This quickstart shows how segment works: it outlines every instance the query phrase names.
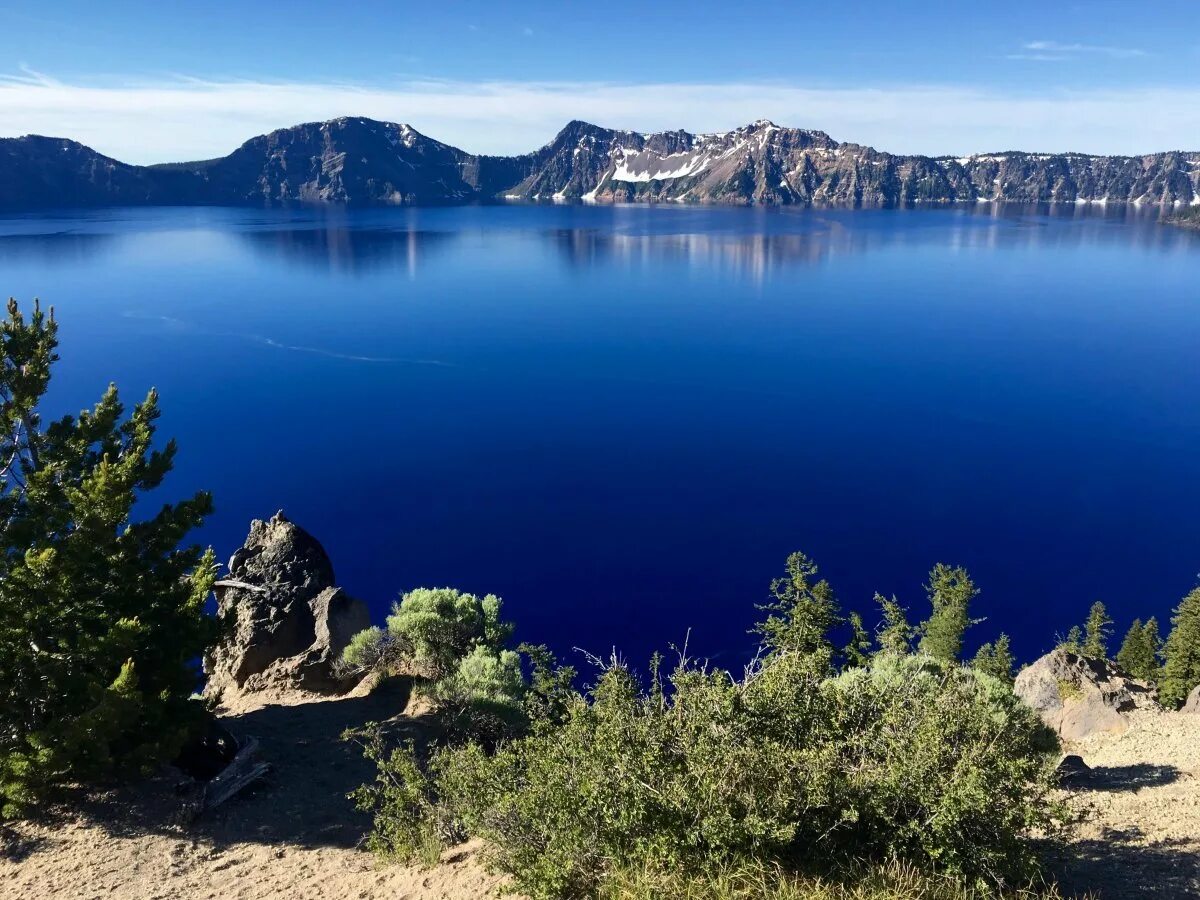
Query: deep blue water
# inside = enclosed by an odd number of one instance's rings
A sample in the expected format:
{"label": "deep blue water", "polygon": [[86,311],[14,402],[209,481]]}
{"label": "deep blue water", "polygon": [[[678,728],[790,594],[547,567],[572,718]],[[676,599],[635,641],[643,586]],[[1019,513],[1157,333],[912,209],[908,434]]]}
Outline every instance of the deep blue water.
{"label": "deep blue water", "polygon": [[177,470],[155,503],[202,486],[214,491],[218,509],[201,536],[227,559],[251,520],[281,508],[325,543],[343,584],[382,614],[402,589],[437,583],[502,594],[523,638],[603,653],[615,645],[636,660],[691,633],[691,650],[733,659],[752,644],[745,631],[790,549],[815,556],[846,605],[869,610],[873,591],[894,593],[923,616],[923,576],[937,560],[967,565],[982,589],[973,644],[1007,629],[1026,658],[1046,648],[1098,598],[1111,606],[1122,632],[1134,615],[1166,615],[1200,572],[1200,236],[1119,211],[801,211],[675,208],[507,207],[376,211],[123,210],[0,219],[0,292],[54,304],[62,324],[62,357],[47,406],[57,414],[91,404],[111,379],[131,402],[155,384],[163,397],[162,431],[181,443]]}

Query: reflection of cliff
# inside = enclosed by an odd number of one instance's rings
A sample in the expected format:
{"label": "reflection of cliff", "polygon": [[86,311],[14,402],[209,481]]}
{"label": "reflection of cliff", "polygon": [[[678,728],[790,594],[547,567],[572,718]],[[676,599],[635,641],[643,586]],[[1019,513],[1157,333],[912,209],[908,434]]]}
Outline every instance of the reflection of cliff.
{"label": "reflection of cliff", "polygon": [[467,261],[480,249],[504,241],[515,255],[552,248],[571,266],[640,265],[656,262],[704,265],[761,279],[771,272],[819,264],[829,259],[898,248],[951,247],[957,250],[1052,247],[1111,243],[1156,250],[1197,249],[1200,232],[1161,225],[1159,208],[1134,206],[972,204],[961,207],[911,210],[693,209],[638,207],[569,207],[527,208],[516,218],[497,208],[450,210],[437,217],[435,230],[406,210],[247,214],[241,210],[207,210],[182,214],[154,211],[98,221],[38,218],[6,220],[0,227],[0,263],[28,260],[50,264],[81,262],[103,254],[138,252],[158,257],[163,248],[145,244],[157,235],[172,235],[171,241],[237,242],[268,262],[351,276],[392,271],[412,276],[436,254],[450,252]]}
{"label": "reflection of cliff", "polygon": [[405,270],[409,275],[414,274],[426,255],[436,248],[447,245],[454,236],[453,232],[372,228],[355,228],[343,219],[334,224],[314,227],[292,226],[268,230],[253,230],[239,231],[238,236],[259,255],[284,263],[296,263],[342,274],[360,274],[381,269]]}
{"label": "reflection of cliff", "polygon": [[[650,262],[690,262],[737,272],[758,279],[775,270],[823,263],[828,259],[888,249],[949,245],[957,250],[1048,247],[1117,241],[1127,246],[1168,249],[1185,245],[1194,249],[1200,238],[1158,225],[1158,211],[1123,207],[1108,209],[1080,205],[1027,207],[998,204],[979,204],[968,209],[860,211],[787,213],[754,219],[750,224],[762,230],[721,230],[680,233],[617,231],[602,229],[556,229],[546,233],[572,266],[584,268],[599,264],[640,264]],[[1047,227],[1060,221],[1071,221],[1073,228]]]}
{"label": "reflection of cliff", "polygon": [[830,229],[788,234],[724,234],[702,233],[674,234],[617,234],[593,230],[554,231],[550,235],[573,265],[584,267],[598,264],[664,262],[694,262],[760,277],[771,270],[787,266],[815,264],[837,253],[861,251],[865,236],[846,228],[836,227]]}

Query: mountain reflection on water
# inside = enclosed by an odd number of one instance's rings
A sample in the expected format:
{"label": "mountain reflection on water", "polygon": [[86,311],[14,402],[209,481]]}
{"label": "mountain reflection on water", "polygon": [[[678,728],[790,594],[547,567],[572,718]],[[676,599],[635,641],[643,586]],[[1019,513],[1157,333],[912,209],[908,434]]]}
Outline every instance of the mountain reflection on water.
{"label": "mountain reflection on water", "polygon": [[[437,254],[470,250],[483,234],[512,243],[512,252],[528,252],[531,245],[545,240],[573,267],[631,265],[669,261],[697,262],[762,280],[773,272],[881,250],[920,246],[931,241],[963,250],[1111,240],[1165,250],[1194,248],[1198,236],[1185,230],[1159,224],[1159,208],[1108,207],[1081,204],[1037,207],[996,204],[970,206],[907,210],[829,210],[626,207],[536,207],[530,206],[381,210],[304,208],[287,210],[214,209],[86,211],[67,228],[30,216],[0,222],[0,262],[32,259],[52,263],[117,252],[122,239],[141,233],[141,226],[159,229],[154,213],[186,212],[186,221],[176,225],[239,242],[260,258],[348,275],[395,271],[409,276]],[[1072,230],[1046,228],[1051,223],[1072,222]]]}

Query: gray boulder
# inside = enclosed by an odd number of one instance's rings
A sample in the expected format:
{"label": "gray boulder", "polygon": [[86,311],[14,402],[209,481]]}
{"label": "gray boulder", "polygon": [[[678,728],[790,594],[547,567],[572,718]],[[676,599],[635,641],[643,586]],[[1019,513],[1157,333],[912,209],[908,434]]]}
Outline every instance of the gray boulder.
{"label": "gray boulder", "polygon": [[1136,710],[1157,708],[1157,691],[1151,685],[1131,677],[1110,662],[1091,659],[1062,649],[1058,649],[1042,657],[1019,673],[1014,684],[1015,693],[1038,713],[1046,724],[1067,741],[1078,740],[1094,733],[1123,731],[1127,726],[1127,715]]}
{"label": "gray boulder", "polygon": [[1189,694],[1181,711],[1186,713],[1195,714],[1200,714],[1200,684],[1189,693]]}
{"label": "gray boulder", "polygon": [[205,659],[206,695],[228,701],[231,695],[274,689],[295,689],[324,693],[337,693],[351,687],[336,673],[335,664],[352,635],[370,626],[368,607],[335,585],[332,563],[318,541],[279,512],[269,521],[254,520],[244,545],[230,558],[228,575],[215,584],[219,616],[230,625],[225,638]]}

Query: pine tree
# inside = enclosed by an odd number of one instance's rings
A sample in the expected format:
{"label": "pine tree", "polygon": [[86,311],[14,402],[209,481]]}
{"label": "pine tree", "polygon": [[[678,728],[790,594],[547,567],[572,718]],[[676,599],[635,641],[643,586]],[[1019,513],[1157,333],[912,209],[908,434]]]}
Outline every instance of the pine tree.
{"label": "pine tree", "polygon": [[7,319],[0,323],[0,733],[0,815],[18,814],[59,783],[89,779],[173,755],[204,708],[189,699],[198,682],[194,663],[214,635],[214,622],[202,610],[212,582],[213,559],[196,547],[179,549],[180,541],[212,508],[206,493],[133,520],[134,501],[160,484],[172,466],[176,446],[152,449],[158,406],[154,391],[126,417],[115,387],[110,387],[93,409],[43,427],[37,411],[57,356],[57,323],[36,304],[28,321],[10,299]]}
{"label": "pine tree", "polygon": [[1157,680],[1161,671],[1162,642],[1156,617],[1151,617],[1144,625],[1143,630],[1145,637],[1145,642],[1149,650],[1148,661],[1153,671],[1152,680]]}
{"label": "pine tree", "polygon": [[1082,655],[1097,660],[1107,660],[1107,653],[1108,639],[1111,634],[1113,621],[1108,615],[1103,602],[1096,601],[1090,609],[1088,619],[1084,627],[1084,639],[1082,649]]}
{"label": "pine tree", "polygon": [[1057,648],[1079,655],[1083,652],[1083,631],[1080,626],[1076,625],[1070,628],[1065,638],[1061,638]]}
{"label": "pine tree", "polygon": [[1146,681],[1156,681],[1158,676],[1158,668],[1157,655],[1159,648],[1158,629],[1156,620],[1152,618],[1144,624],[1139,619],[1135,619],[1125,637],[1116,658],[1117,665],[1134,677]]}
{"label": "pine tree", "polygon": [[894,596],[890,599],[876,593],[874,599],[881,608],[883,620],[877,634],[878,652],[902,655],[910,653],[914,630],[908,621],[906,611]]}
{"label": "pine tree", "polygon": [[931,616],[921,627],[920,651],[945,662],[954,663],[960,660],[965,631],[972,623],[970,616],[970,601],[980,593],[963,567],[952,568],[939,562],[930,572],[930,579],[926,587],[932,608]]}
{"label": "pine tree", "polygon": [[841,622],[837,601],[830,585],[824,580],[812,582],[819,569],[803,552],[794,552],[787,558],[785,576],[774,580],[771,584],[772,602],[758,608],[768,612],[768,617],[754,628],[755,632],[763,636],[763,646],[771,653],[796,653],[806,655],[820,654],[832,659],[832,647],[828,633]]}
{"label": "pine tree", "polygon": [[1172,616],[1172,628],[1163,650],[1164,660],[1160,684],[1160,700],[1166,707],[1180,707],[1193,688],[1200,684],[1200,588],[1196,588],[1184,597]]}
{"label": "pine tree", "polygon": [[864,626],[861,615],[856,612],[851,612],[847,620],[851,630],[851,639],[841,652],[847,668],[853,668],[866,665],[869,661],[873,644],[871,637]]}
{"label": "pine tree", "polygon": [[997,678],[1011,685],[1014,679],[1013,671],[1015,664],[1015,660],[1011,651],[1010,640],[1006,634],[1001,634],[995,643],[986,643],[980,647],[971,664],[974,669]]}
{"label": "pine tree", "polygon": [[1117,665],[1126,672],[1132,675],[1142,659],[1144,644],[1144,627],[1140,618],[1135,618],[1123,639],[1121,646],[1115,658]]}

